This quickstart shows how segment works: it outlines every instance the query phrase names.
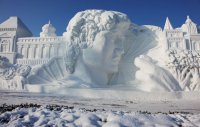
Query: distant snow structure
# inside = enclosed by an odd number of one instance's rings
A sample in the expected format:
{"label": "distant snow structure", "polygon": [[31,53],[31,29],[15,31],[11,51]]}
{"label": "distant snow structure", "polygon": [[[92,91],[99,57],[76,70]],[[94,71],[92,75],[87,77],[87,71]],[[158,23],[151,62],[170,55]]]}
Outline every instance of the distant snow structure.
{"label": "distant snow structure", "polygon": [[8,58],[9,62],[14,64],[31,65],[41,65],[46,63],[50,60],[55,57],[62,57],[66,46],[65,45],[64,38],[61,36],[57,36],[55,32],[56,30],[55,28],[50,22],[46,24],[42,27],[42,32],[40,33],[40,37],[32,37],[32,33],[30,31],[21,20],[17,17],[10,17],[9,19],[0,24],[0,55],[5,57]]}
{"label": "distant snow structure", "polygon": [[55,31],[56,31],[55,27],[51,24],[50,19],[47,25],[46,23],[42,28],[42,32],[40,32],[40,37],[56,37],[56,35]]}
{"label": "distant snow structure", "polygon": [[0,84],[0,88],[6,90],[23,90],[24,88],[24,86],[27,82],[26,78],[29,74],[31,70],[31,67],[27,65],[20,65],[16,64],[14,65],[9,63],[7,58],[5,57],[1,57],[0,55],[0,82],[1,80]]}
{"label": "distant snow structure", "polygon": [[168,17],[167,16],[164,28],[164,30],[173,30],[173,28],[170,22]]}
{"label": "distant snow structure", "polygon": [[168,60],[166,60],[167,66],[179,83],[180,86],[183,91],[187,91],[200,90],[200,75],[199,71],[200,67],[200,33],[198,33],[198,29],[197,24],[196,24],[191,20],[189,16],[188,15],[185,24],[184,24],[179,28],[173,29],[171,26],[169,19],[167,17],[166,21],[163,33],[164,33],[165,41],[166,45],[165,50],[167,50],[166,53],[168,56]]}
{"label": "distant snow structure", "polygon": [[42,32],[40,33],[40,37],[33,37],[19,38],[17,41],[17,56],[16,63],[21,64],[30,65],[34,66],[35,65],[41,65],[47,63],[53,58],[58,57],[62,57],[64,53],[65,49],[65,42],[63,37],[61,36],[57,36],[55,32],[56,30],[54,26],[50,22],[42,27]]}
{"label": "distant snow structure", "polygon": [[185,50],[200,51],[200,33],[198,33],[198,28],[196,24],[191,20],[189,16],[187,16],[187,18],[185,22],[185,24],[183,24],[181,28],[179,28],[173,29],[173,28],[168,18],[169,17],[167,17],[163,32],[165,37],[165,41],[166,45],[165,50]]}
{"label": "distant snow structure", "polygon": [[194,35],[198,34],[198,32],[197,25],[193,22],[192,21],[188,15],[187,18],[185,22],[186,23],[181,26],[183,27],[181,27],[184,32],[189,34],[190,35]]}
{"label": "distant snow structure", "polygon": [[30,31],[18,17],[11,17],[5,21],[4,22],[0,24],[0,56],[2,56],[6,57],[9,61],[11,63],[15,63],[17,52],[17,42],[18,38],[25,37],[31,37],[32,35],[31,31]]}

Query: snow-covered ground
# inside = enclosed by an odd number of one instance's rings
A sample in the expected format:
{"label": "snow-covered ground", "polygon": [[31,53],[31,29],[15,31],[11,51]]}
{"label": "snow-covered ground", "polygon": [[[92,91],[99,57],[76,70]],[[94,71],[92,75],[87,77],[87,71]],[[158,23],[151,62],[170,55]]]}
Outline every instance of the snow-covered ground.
{"label": "snow-covered ground", "polygon": [[153,114],[134,112],[107,111],[99,111],[101,110],[93,111],[87,111],[83,109],[65,109],[63,108],[57,111],[51,110],[44,107],[40,107],[42,108],[18,108],[14,110],[11,112],[7,112],[1,115],[0,114],[0,119],[4,119],[4,121],[0,123],[3,126],[17,127],[26,126],[33,126],[37,127],[42,126],[47,127],[51,126],[60,127],[102,127],[100,126],[107,127],[183,127],[198,127],[199,124],[200,126],[200,114],[186,114],[182,113],[168,114],[156,113],[158,114]]}
{"label": "snow-covered ground", "polygon": [[[20,104],[31,103],[41,105],[41,107],[37,108],[33,107],[29,108],[17,108],[10,112],[5,112],[0,115],[0,126],[11,126],[9,127],[18,126],[37,126],[64,126],[68,127],[73,126],[94,127],[98,126],[113,127],[155,127],[159,127],[163,126],[170,127],[181,127],[179,126],[188,127],[196,127],[200,126],[200,103],[199,98],[200,94],[195,92],[191,93],[184,92],[180,93],[168,93],[158,94],[158,96],[155,96],[156,93],[145,93],[139,92],[130,94],[130,98],[124,99],[126,95],[121,94],[124,98],[111,99],[111,97],[105,98],[106,91],[104,91],[105,95],[102,95],[102,98],[73,96],[65,96],[49,94],[27,93],[6,92],[0,91],[0,105],[3,105],[5,102],[7,105],[16,104]],[[53,110],[46,105],[54,105],[65,106],[59,109],[55,108]],[[151,98],[154,96],[156,98]],[[175,114],[171,112],[176,112]],[[72,108],[65,108],[70,107]]]}

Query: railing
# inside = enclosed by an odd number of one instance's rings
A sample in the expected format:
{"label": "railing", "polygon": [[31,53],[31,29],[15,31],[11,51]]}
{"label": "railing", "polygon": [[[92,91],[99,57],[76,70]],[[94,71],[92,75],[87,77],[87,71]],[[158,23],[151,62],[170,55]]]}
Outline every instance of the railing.
{"label": "railing", "polygon": [[14,28],[0,28],[0,31],[16,31],[18,29]]}
{"label": "railing", "polygon": [[172,41],[181,41],[185,38],[181,37],[169,37],[171,38],[167,38],[167,40]]}
{"label": "railing", "polygon": [[50,59],[17,59],[16,62],[17,64],[30,65],[38,65],[48,63]]}
{"label": "railing", "polygon": [[64,38],[62,37],[27,37],[25,38],[20,38],[19,37],[18,42],[51,42],[60,41],[64,41]]}

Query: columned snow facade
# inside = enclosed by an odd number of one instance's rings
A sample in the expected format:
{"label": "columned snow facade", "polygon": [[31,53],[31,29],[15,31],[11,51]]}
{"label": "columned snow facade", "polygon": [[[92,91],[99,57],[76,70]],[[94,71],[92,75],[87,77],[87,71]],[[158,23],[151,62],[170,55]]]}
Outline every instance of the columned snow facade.
{"label": "columned snow facade", "polygon": [[191,20],[189,16],[187,16],[187,18],[184,24],[179,28],[174,29],[171,24],[168,18],[167,17],[166,21],[163,32],[164,32],[165,44],[166,45],[165,49],[168,50],[185,50],[196,51],[200,51],[200,33],[198,31],[198,26]]}
{"label": "columned snow facade", "polygon": [[30,31],[18,17],[10,17],[9,19],[4,22],[0,24],[0,56],[2,56],[6,57],[9,61],[11,63],[16,64],[14,63],[20,64],[33,65],[44,64],[48,62],[51,58],[58,57],[62,57],[65,50],[65,46],[64,39],[62,36],[56,36],[55,30],[56,32],[56,30],[50,22],[42,27],[42,32],[40,33],[40,37],[32,37],[32,33]]}
{"label": "columned snow facade", "polygon": [[61,56],[63,55],[64,48],[65,46],[63,37],[41,37],[43,38],[37,37],[30,37],[28,38],[19,38],[17,44],[17,52],[18,54],[17,63],[21,64],[25,64],[34,65],[47,63],[51,58]]}

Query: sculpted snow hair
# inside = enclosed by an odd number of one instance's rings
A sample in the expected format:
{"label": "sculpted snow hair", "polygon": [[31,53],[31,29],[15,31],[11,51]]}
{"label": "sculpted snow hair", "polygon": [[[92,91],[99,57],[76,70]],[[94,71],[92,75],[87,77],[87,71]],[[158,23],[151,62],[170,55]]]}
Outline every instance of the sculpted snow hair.
{"label": "sculpted snow hair", "polygon": [[96,10],[88,10],[77,13],[72,19],[71,19],[66,30],[68,31],[64,33],[64,35],[67,39],[66,56],[65,62],[66,64],[66,68],[69,73],[73,73],[75,67],[76,61],[81,52],[80,48],[81,49],[83,49],[89,47],[93,48],[92,47],[93,43],[97,34],[102,31],[110,31],[114,30],[117,26],[117,25],[121,23],[125,23],[130,24],[130,20],[128,19],[127,15],[119,12],[114,11]]}

